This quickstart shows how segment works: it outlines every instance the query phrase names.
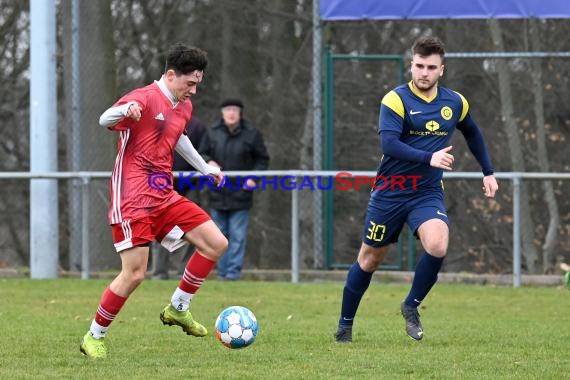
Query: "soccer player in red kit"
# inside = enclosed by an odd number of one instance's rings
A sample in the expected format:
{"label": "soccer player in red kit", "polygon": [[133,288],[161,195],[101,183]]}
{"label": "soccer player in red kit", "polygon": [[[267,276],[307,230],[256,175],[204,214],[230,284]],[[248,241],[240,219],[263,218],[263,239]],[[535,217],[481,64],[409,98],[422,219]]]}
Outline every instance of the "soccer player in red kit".
{"label": "soccer player in red kit", "polygon": [[202,174],[211,175],[216,186],[222,182],[223,174],[219,168],[207,164],[197,152],[184,132],[192,114],[192,104],[189,98],[196,93],[197,85],[202,81],[208,58],[204,51],[178,43],[169,50],[166,60],[165,72],[159,80],[145,87],[136,89],[122,97],[100,116],[100,125],[120,134],[117,154],[110,184],[110,200],[109,218],[115,247],[121,258],[122,270],[105,290],[89,330],[85,335],[80,345],[80,351],[90,358],[104,358],[107,354],[104,339],[109,326],[121,309],[127,299],[144,279],[148,261],[150,243],[155,239],[171,252],[190,241],[197,249],[189,260],[179,284],[172,296],[171,301],[159,315],[164,324],[180,326],[189,335],[201,337],[207,335],[207,329],[195,321],[188,310],[192,298],[227,247],[228,241],[205,211],[191,201],[180,195],[172,188],[174,149]]}

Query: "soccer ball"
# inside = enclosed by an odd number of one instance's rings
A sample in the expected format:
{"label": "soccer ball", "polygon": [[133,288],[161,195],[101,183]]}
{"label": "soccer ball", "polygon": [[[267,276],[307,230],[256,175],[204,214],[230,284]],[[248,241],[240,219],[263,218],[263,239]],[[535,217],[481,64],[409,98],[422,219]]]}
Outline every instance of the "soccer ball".
{"label": "soccer ball", "polygon": [[215,331],[217,339],[225,346],[231,349],[235,349],[244,348],[250,345],[255,341],[258,331],[258,323],[253,313],[248,309],[242,306],[231,306],[222,311],[217,318],[215,324]]}

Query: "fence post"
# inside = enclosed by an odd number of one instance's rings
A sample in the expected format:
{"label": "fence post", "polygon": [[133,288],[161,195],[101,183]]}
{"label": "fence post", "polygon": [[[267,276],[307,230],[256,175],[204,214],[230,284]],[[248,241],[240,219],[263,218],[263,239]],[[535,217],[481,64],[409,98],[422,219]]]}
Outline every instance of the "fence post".
{"label": "fence post", "polygon": [[[291,283],[299,283],[299,195],[298,191],[297,186],[292,190],[291,209]],[[298,177],[296,175],[296,182],[298,181]]]}
{"label": "fence post", "polygon": [[416,262],[416,258],[415,239],[413,231],[411,228],[408,228],[408,271],[413,272],[415,271]]}
{"label": "fence post", "polygon": [[[29,88],[29,173],[57,172],[58,155],[57,94],[56,60],[57,56],[56,29],[56,2],[52,0],[30,0],[29,5],[30,32],[29,71],[30,77]],[[57,278],[59,262],[58,251],[59,238],[58,181],[52,178],[41,179],[32,177],[29,190],[30,256],[30,277],[34,279]]]}
{"label": "fence post", "polygon": [[[68,151],[70,152],[68,161],[71,171],[78,172],[81,170],[81,157],[82,153],[81,146],[81,104],[80,51],[80,0],[71,0],[71,111],[71,121],[69,137],[67,143]],[[81,269],[81,225],[77,223],[69,223],[69,267],[71,271]],[[81,178],[73,178],[67,185],[69,192],[68,196],[69,214],[69,220],[76,221],[82,220],[81,209],[81,191],[82,183]]]}
{"label": "fence post", "polygon": [[81,190],[81,204],[82,208],[81,217],[81,234],[80,238],[81,244],[81,279],[89,279],[90,275],[89,239],[89,190],[91,178],[87,176],[81,177],[81,178],[82,187]]}
{"label": "fence post", "polygon": [[521,255],[520,232],[520,216],[521,218],[520,206],[521,178],[520,173],[515,173],[513,179],[513,287],[517,288],[521,286]]}
{"label": "fence post", "polygon": [[[313,38],[312,77],[312,100],[313,122],[313,170],[317,171],[322,170],[323,166],[322,139],[322,98],[323,94],[322,71],[322,24],[320,20],[319,7],[320,0],[313,0]],[[322,229],[323,201],[322,193],[319,191],[313,191],[313,247],[314,269],[326,267],[326,262],[323,255],[323,233]]]}

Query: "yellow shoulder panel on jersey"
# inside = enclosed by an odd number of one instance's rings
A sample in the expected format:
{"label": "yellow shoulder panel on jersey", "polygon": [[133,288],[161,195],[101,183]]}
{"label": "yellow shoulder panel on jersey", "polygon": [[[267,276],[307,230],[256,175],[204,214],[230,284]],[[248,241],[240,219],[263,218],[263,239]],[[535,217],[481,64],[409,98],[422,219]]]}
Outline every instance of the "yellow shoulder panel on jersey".
{"label": "yellow shoulder panel on jersey", "polygon": [[469,106],[468,102],[464,96],[458,92],[455,91],[460,97],[462,101],[463,107],[463,108],[459,121],[462,121],[466,116],[469,110]]}
{"label": "yellow shoulder panel on jersey", "polygon": [[397,114],[401,117],[404,118],[405,115],[403,103],[399,95],[394,91],[391,91],[385,95],[381,102],[384,105],[388,107]]}

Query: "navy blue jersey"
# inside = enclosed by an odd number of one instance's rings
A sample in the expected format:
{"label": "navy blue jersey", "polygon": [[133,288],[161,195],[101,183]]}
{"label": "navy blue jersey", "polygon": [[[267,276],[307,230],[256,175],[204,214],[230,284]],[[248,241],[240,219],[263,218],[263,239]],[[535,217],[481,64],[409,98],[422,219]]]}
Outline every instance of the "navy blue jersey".
{"label": "navy blue jersey", "polygon": [[465,119],[468,114],[469,106],[467,100],[460,94],[447,88],[438,86],[435,93],[431,98],[427,98],[414,88],[413,84],[411,82],[399,86],[385,95],[381,102],[379,121],[379,133],[381,139],[383,133],[398,133],[400,141],[419,152],[417,161],[402,160],[386,154],[382,158],[377,173],[373,196],[394,197],[407,196],[417,191],[426,191],[441,190],[442,169],[431,167],[429,161],[431,154],[448,146],[451,138],[458,124]]}

